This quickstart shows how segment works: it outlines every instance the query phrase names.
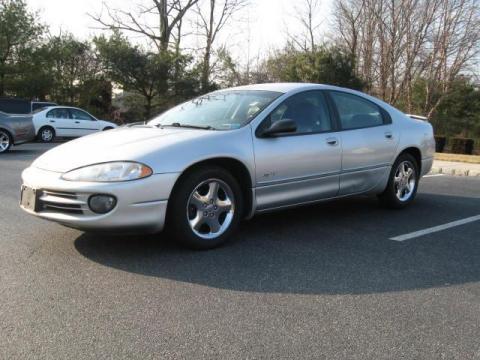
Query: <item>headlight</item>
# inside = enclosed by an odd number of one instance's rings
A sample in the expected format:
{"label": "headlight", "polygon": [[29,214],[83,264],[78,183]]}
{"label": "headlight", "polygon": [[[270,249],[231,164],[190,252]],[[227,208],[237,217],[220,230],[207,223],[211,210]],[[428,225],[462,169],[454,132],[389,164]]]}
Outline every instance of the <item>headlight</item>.
{"label": "headlight", "polygon": [[70,181],[91,182],[120,182],[141,179],[152,175],[152,169],[145,165],[134,162],[111,162],[92,165],[73,170],[62,175],[62,179]]}

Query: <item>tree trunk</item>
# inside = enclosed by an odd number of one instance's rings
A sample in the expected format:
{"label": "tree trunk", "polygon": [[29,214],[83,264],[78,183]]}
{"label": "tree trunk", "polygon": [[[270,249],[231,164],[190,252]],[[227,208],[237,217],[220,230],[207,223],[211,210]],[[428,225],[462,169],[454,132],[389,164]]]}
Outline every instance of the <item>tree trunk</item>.
{"label": "tree trunk", "polygon": [[215,31],[214,26],[215,6],[216,0],[210,0],[210,7],[208,27],[206,33],[207,36],[205,52],[204,54],[202,68],[201,82],[202,92],[208,92],[210,80],[210,63],[214,32]]}
{"label": "tree trunk", "polygon": [[4,85],[5,79],[5,73],[1,73],[3,74],[0,74],[0,96],[4,96],[5,94],[5,83]]}
{"label": "tree trunk", "polygon": [[145,120],[149,120],[151,116],[152,102],[153,97],[148,95],[146,96],[145,97],[146,101],[145,110]]}

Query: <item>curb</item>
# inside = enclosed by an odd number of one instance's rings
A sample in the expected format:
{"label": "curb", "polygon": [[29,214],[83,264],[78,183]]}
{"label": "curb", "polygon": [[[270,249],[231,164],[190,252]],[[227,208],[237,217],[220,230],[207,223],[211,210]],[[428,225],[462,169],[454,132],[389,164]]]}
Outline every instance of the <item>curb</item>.
{"label": "curb", "polygon": [[436,167],[432,167],[430,174],[440,174],[456,176],[475,177],[480,177],[480,170],[475,170],[460,168],[448,168]]}

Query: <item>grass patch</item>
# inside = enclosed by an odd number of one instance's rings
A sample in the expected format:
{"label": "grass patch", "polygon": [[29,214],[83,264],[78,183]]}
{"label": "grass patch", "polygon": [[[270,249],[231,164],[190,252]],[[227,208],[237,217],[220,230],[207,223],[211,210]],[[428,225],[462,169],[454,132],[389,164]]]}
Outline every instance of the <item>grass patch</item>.
{"label": "grass patch", "polygon": [[435,160],[446,161],[460,162],[476,164],[480,164],[480,155],[467,155],[459,154],[439,153],[435,153]]}

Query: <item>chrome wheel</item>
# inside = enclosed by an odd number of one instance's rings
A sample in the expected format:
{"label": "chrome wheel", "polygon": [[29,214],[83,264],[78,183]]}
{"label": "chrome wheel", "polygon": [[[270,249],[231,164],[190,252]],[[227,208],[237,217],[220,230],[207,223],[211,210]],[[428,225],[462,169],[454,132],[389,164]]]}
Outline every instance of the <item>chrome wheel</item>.
{"label": "chrome wheel", "polygon": [[0,130],[0,153],[4,152],[9,149],[10,145],[10,139],[9,135],[5,132]]}
{"label": "chrome wheel", "polygon": [[194,234],[203,239],[214,239],[222,235],[230,226],[234,218],[235,206],[235,201],[233,192],[229,185],[218,179],[209,179],[199,184],[190,195],[187,205],[187,217],[190,227]]}
{"label": "chrome wheel", "polygon": [[402,161],[397,168],[394,179],[394,189],[397,199],[403,202],[408,201],[414,193],[416,185],[416,173],[414,165],[409,161]]}
{"label": "chrome wheel", "polygon": [[48,142],[52,141],[54,134],[53,136],[53,131],[51,129],[45,128],[47,129],[43,129],[41,133],[41,137],[42,141],[47,142]]}

